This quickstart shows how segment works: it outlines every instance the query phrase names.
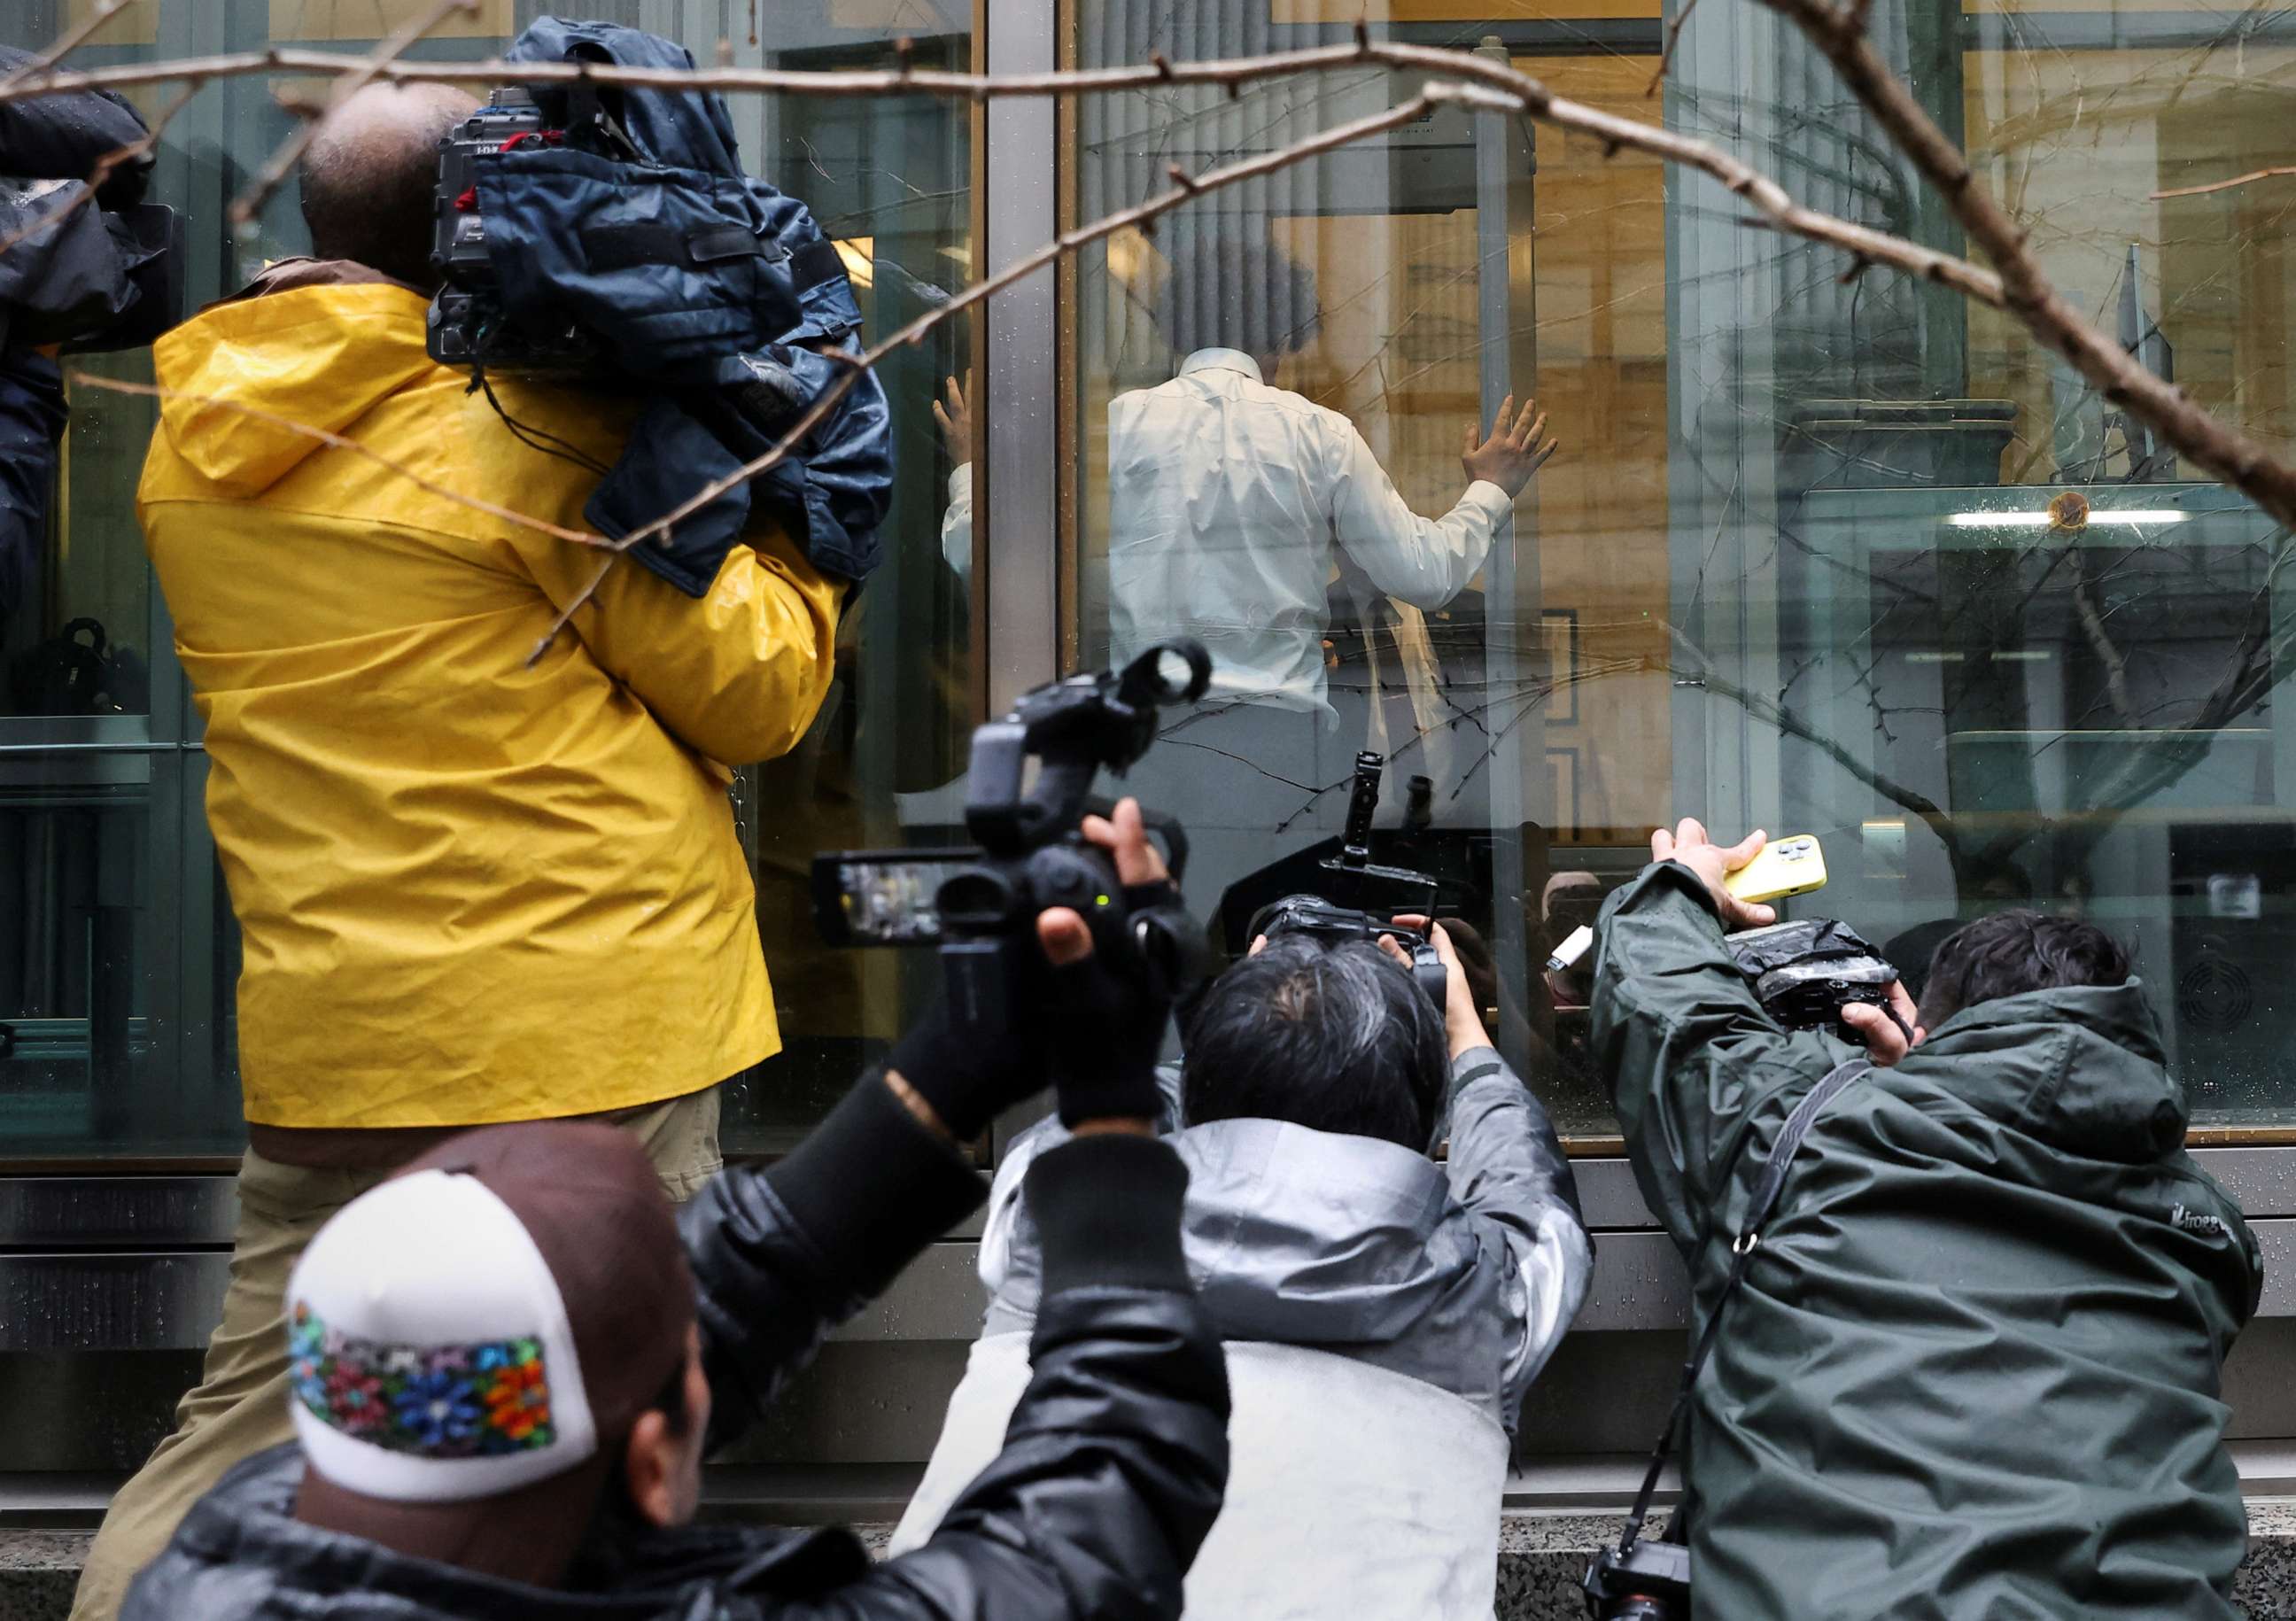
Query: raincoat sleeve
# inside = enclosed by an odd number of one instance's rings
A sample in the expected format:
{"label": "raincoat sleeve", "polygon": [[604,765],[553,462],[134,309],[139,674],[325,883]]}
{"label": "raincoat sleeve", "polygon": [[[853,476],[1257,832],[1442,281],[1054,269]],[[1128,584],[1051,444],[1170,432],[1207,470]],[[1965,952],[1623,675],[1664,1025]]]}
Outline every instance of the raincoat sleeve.
{"label": "raincoat sleeve", "polygon": [[[572,623],[593,657],[690,749],[724,765],[736,765],[780,757],[800,741],[826,698],[833,671],[835,633],[845,587],[816,571],[783,536],[759,532],[730,551],[705,597],[697,602],[644,569],[615,566]],[[586,586],[598,568],[594,553],[546,538],[524,555],[549,599],[562,610]]]}
{"label": "raincoat sleeve", "polygon": [[1513,503],[1496,485],[1475,481],[1445,516],[1433,520],[1416,514],[1396,488],[1360,432],[1350,423],[1342,423],[1337,435],[1331,471],[1334,537],[1382,592],[1425,610],[1447,604],[1472,579],[1488,553],[1497,525],[1512,512]]}
{"label": "raincoat sleeve", "polygon": [[1503,1410],[1511,1433],[1523,1396],[1575,1317],[1586,1293],[1594,1254],[1581,1216],[1574,1175],[1544,1108],[1493,1048],[1464,1053],[1453,1062],[1449,1105],[1450,1136],[1446,1169],[1453,1195],[1472,1218],[1480,1241],[1501,1257],[1512,1335],[1503,1377]]}
{"label": "raincoat sleeve", "polygon": [[810,1601],[775,1603],[773,1621],[1062,1621],[1089,1617],[1160,1621],[1182,1615],[1185,1576],[1219,1510],[1227,1474],[1228,1393],[1220,1342],[1188,1281],[1178,1232],[1187,1173],[1168,1145],[1143,1137],[1103,1135],[1069,1142],[1040,1154],[1029,1171],[1027,1193],[1045,1232],[1045,1302],[1031,1339],[1031,1379],[1010,1418],[1002,1451],[958,1497],[927,1543]]}
{"label": "raincoat sleeve", "polygon": [[1689,1249],[1700,1241],[1710,1216],[1727,1198],[1751,1126],[1767,1122],[1773,1130],[1799,1098],[1853,1050],[1816,1033],[1789,1034],[1766,1014],[1728,953],[1718,915],[1699,878],[1671,861],[1654,864],[1606,903],[1599,923],[1590,1014],[1592,1049],[1598,1072],[1607,1077],[1641,1191],[1678,1245]]}

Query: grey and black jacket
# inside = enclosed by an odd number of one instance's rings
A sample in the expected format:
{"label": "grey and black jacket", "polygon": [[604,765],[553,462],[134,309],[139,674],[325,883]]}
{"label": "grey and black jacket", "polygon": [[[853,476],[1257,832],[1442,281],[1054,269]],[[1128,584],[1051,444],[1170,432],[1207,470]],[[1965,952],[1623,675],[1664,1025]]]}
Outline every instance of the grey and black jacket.
{"label": "grey and black jacket", "polygon": [[[2139,981],[2042,991],[1979,1003],[1948,1019],[1898,1066],[1856,1080],[1822,1107],[1801,1145],[1693,1396],[1685,1454],[1697,1613],[1737,1621],[1777,1617],[2223,1617],[2246,1530],[2239,1483],[2224,1444],[2223,1360],[2259,1298],[2259,1251],[2235,1204],[2181,1149],[2188,1116]],[[1644,1193],[1690,1264],[1702,1327],[1770,1145],[1802,1096],[1855,1051],[1824,1033],[1786,1033],[1767,1017],[1732,962],[1705,888],[1685,867],[1664,863],[1610,899],[1599,928],[1591,1027]]]}
{"label": "grey and black jacket", "polygon": [[[1524,1395],[1577,1314],[1593,1261],[1571,1170],[1543,1108],[1492,1048],[1455,1060],[1448,1093],[1448,1151],[1442,1164],[1383,1140],[1324,1133],[1272,1119],[1231,1119],[1180,1128],[1177,1069],[1164,1070],[1166,1137],[1190,1174],[1182,1240],[1193,1284],[1223,1340],[1275,1342],[1325,1350],[1418,1379],[1468,1400],[1512,1435]],[[1055,1118],[1016,1138],[996,1175],[980,1252],[981,1277],[992,1293],[984,1335],[1025,1330],[1035,1322],[1042,1291],[1045,1227],[1028,1180],[1034,1159],[1068,1140]]]}
{"label": "grey and black jacket", "polygon": [[[292,1518],[302,1460],[292,1445],[250,1459],[193,1510],[164,1554],[137,1579],[123,1611],[124,1621],[457,1621],[518,1617],[522,1621],[919,1621],[1179,1616],[1184,1575],[1218,1511],[1227,1470],[1227,1392],[1221,1348],[1189,1287],[1176,1239],[1186,1175],[1168,1147],[1139,1137],[1098,1136],[1042,1157],[1029,1193],[1048,1216],[1045,1303],[1032,1341],[1035,1371],[996,1458],[968,1487],[927,1545],[873,1566],[850,1532],[703,1524],[656,1531],[607,1515],[562,1589],[545,1590],[411,1559]],[[714,1180],[681,1217],[700,1295],[716,1441],[744,1429],[834,1326],[875,1294],[919,1248],[980,1204],[982,1181],[954,1150],[928,1135],[873,1077],[858,1086],[796,1152],[767,1171],[736,1167]]]}

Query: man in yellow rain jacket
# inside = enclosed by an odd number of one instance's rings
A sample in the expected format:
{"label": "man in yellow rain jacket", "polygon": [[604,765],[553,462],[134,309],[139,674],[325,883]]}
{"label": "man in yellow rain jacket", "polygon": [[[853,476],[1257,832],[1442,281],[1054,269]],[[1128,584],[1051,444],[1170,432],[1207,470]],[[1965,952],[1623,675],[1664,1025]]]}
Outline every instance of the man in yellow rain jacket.
{"label": "man in yellow rain jacket", "polygon": [[[447,90],[370,88],[332,116],[304,162],[302,202],[316,249],[173,332],[154,351],[164,402],[139,493],[147,542],[207,727],[209,817],[244,942],[238,1041],[250,1137],[225,1314],[173,1434],[115,1500],[81,1580],[74,1621],[109,1621],[132,1577],[230,1463],[290,1437],[282,1295],[294,1257],[333,1211],[456,1127],[585,1115],[622,1122],[644,1142],[673,1198],[688,1196],[718,1167],[716,1084],[778,1051],[777,1026],[726,789],[729,765],[778,756],[799,741],[828,690],[840,593],[776,533],[734,549],[699,602],[641,568],[621,564],[530,668],[526,657],[597,571],[599,553],[523,520],[578,530],[594,473],[522,441],[469,382],[424,353],[435,143],[472,105]],[[507,413],[598,463],[614,460],[633,408],[603,395],[496,383]]]}

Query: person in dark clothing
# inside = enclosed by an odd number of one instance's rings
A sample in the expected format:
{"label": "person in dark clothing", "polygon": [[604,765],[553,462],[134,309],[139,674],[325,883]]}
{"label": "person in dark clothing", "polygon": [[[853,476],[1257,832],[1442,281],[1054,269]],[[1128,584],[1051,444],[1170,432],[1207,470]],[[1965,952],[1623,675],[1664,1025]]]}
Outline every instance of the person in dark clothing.
{"label": "person in dark clothing", "polygon": [[49,507],[53,496],[68,413],[57,362],[44,353],[0,342],[0,637],[4,637],[6,625],[21,606],[37,609]]}
{"label": "person in dark clothing", "polygon": [[[1218,1339],[1191,1289],[1178,1239],[1186,1170],[1153,1133],[1156,1055],[1168,1009],[1068,910],[1037,921],[1050,970],[1037,1033],[992,1039],[929,1015],[791,1155],[769,1167],[728,1169],[675,1217],[641,1150],[612,1127],[565,1121],[482,1128],[443,1143],[336,1216],[310,1245],[289,1289],[297,1442],[248,1459],[189,1513],[165,1553],[135,1580],[123,1613],[136,1621],[218,1621],[226,1617],[646,1618],[1178,1617],[1185,1572],[1218,1511],[1226,1470],[1227,1390]],[[1050,1074],[1073,1137],[1031,1167],[1029,1189],[1045,1231],[1045,1297],[1033,1335],[1034,1375],[997,1455],[922,1548],[875,1566],[849,1532],[693,1524],[703,1452],[743,1430],[835,1325],[882,1289],[918,1249],[980,1203],[984,1184],[956,1147]],[[1170,888],[1144,839],[1118,851],[1128,896]]]}
{"label": "person in dark clothing", "polygon": [[[82,92],[0,103],[0,176],[19,183],[8,207],[0,209],[0,641],[9,620],[20,608],[37,609],[46,526],[68,412],[53,346],[61,337],[82,335],[73,323],[102,324],[130,294],[121,258],[92,209],[74,230],[37,229],[37,221],[79,207],[84,181],[100,178],[95,201],[112,208],[140,200],[152,163],[144,125],[132,105],[112,92]],[[0,45],[0,80],[23,71],[39,59],[27,49]]]}
{"label": "person in dark clothing", "polygon": [[[1937,946],[1910,1043],[1877,1009],[1857,1015],[1875,1068],[1834,1093],[1815,1113],[1692,1396],[1683,1457],[1696,1613],[1727,1617],[2231,1617],[2226,1592],[2245,1546],[2243,1502],[2224,1439],[2223,1361],[2260,1296],[2260,1253],[2234,1200],[2182,1150],[2187,1110],[2144,990],[2120,946],[2090,924],[2020,911],[1974,921]],[[1702,1330],[1733,1262],[1732,1245],[1780,1131],[1802,1099],[1857,1052],[1828,1033],[1784,1031],[1764,1012],[1724,945],[1724,930],[1770,921],[1771,908],[1736,902],[1723,880],[1759,851],[1760,833],[1726,849],[1688,821],[1652,840],[1657,862],[1603,907],[1595,970],[1592,1033],[1643,1191],[1691,1265]]]}

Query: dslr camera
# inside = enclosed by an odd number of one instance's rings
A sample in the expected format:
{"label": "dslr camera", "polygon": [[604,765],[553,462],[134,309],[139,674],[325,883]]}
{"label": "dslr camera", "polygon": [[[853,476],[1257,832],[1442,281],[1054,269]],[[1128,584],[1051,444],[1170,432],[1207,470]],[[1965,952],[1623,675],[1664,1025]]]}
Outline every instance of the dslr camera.
{"label": "dslr camera", "polygon": [[1447,972],[1428,929],[1398,925],[1390,920],[1397,911],[1432,916],[1439,884],[1431,875],[1411,869],[1377,864],[1369,860],[1372,822],[1378,805],[1383,756],[1365,750],[1357,756],[1349,807],[1339,855],[1320,864],[1335,877],[1333,886],[1352,899],[1366,900],[1377,890],[1395,897],[1385,912],[1351,908],[1312,894],[1294,894],[1263,905],[1252,917],[1244,938],[1301,933],[1332,941],[1359,940],[1375,945],[1381,936],[1391,937],[1411,955],[1413,980],[1440,1011],[1447,1000]]}
{"label": "dslr camera", "polygon": [[[1091,793],[1101,767],[1124,772],[1154,741],[1158,708],[1201,698],[1211,675],[1210,658],[1200,643],[1181,637],[1150,649],[1121,671],[1080,675],[1026,692],[1007,715],[974,730],[964,819],[976,847],[929,850],[833,852],[815,858],[812,884],[817,925],[832,946],[936,946],[953,1019],[998,1034],[1028,1019],[1027,992],[1042,962],[1035,943],[1035,918],[1048,906],[1070,906],[1086,921],[1098,951],[1128,954],[1144,963],[1161,993],[1175,995],[1200,972],[1205,953],[1200,931],[1177,903],[1130,913],[1109,854],[1082,839],[1078,824],[1086,811],[1105,808]],[[1187,844],[1177,824],[1159,816],[1149,823],[1165,842],[1175,882],[1185,873]]]}
{"label": "dslr camera", "polygon": [[1688,1621],[1692,1593],[1689,1548],[1681,1543],[1641,1538],[1617,1547],[1605,1546],[1581,1581],[1592,1615],[1598,1621]]}
{"label": "dslr camera", "polygon": [[1845,923],[1833,920],[1808,920],[1734,933],[1725,942],[1766,1011],[1788,1029],[1828,1029],[1853,1043],[1860,1038],[1840,1020],[1841,1009],[1854,1003],[1867,1003],[1890,1011],[1889,988],[1900,976],[1874,946]]}

